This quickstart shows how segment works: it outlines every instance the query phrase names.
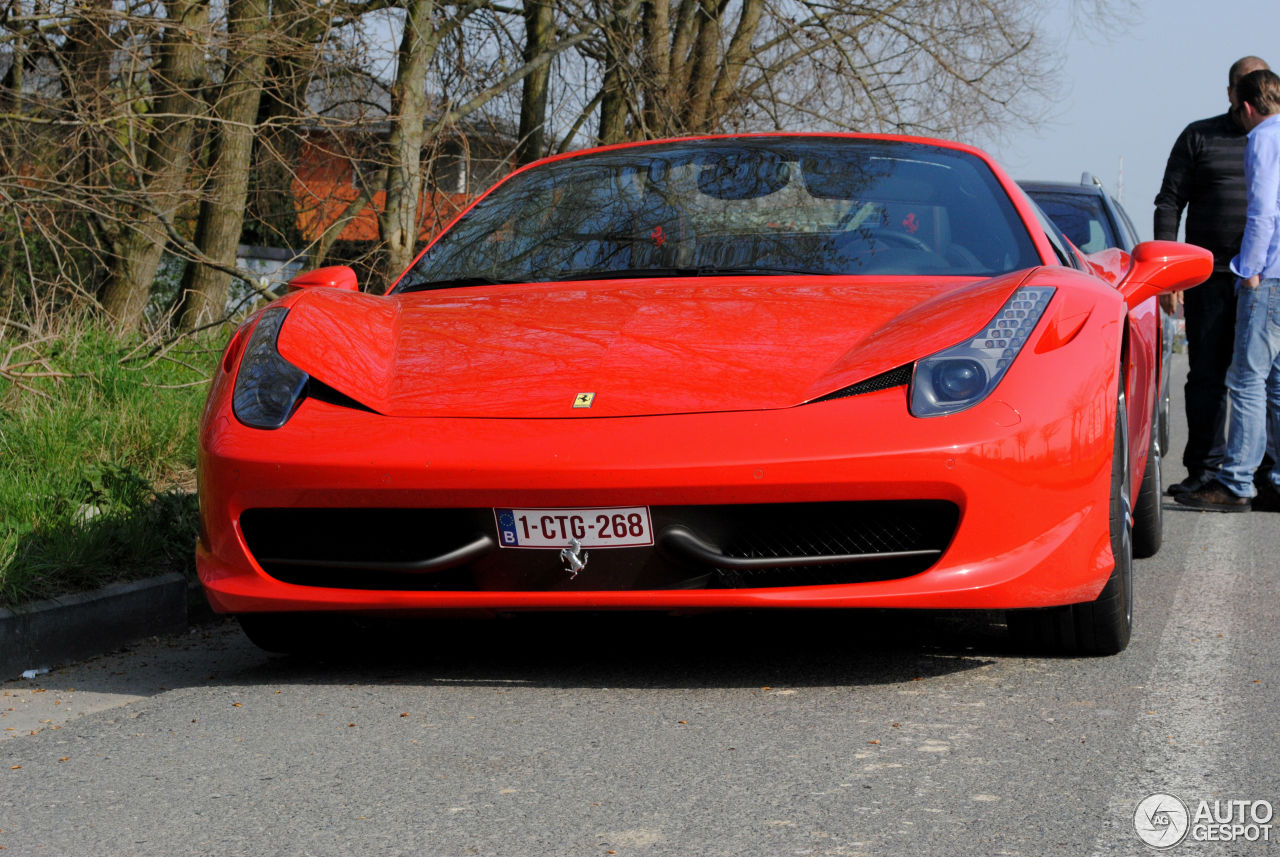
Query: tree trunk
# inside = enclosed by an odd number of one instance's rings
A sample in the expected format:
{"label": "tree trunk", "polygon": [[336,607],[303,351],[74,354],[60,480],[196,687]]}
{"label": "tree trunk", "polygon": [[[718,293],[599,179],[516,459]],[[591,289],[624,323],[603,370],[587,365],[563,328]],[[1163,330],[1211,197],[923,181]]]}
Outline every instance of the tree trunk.
{"label": "tree trunk", "polygon": [[[87,0],[77,5],[66,35],[55,57],[60,72],[61,102],[57,108],[60,115],[73,118],[65,146],[54,158],[54,184],[75,188],[79,192],[110,189],[115,108],[112,96],[112,62],[118,47],[113,39],[112,24],[114,19],[111,0]],[[92,236],[88,241],[91,254],[97,256],[107,247],[108,254],[121,237],[117,222],[109,217],[103,217],[96,205],[89,209],[94,214],[84,219]],[[102,268],[95,266],[93,274],[82,281],[82,288],[96,296],[103,285]],[[68,227],[58,226],[59,235],[66,236]]]}
{"label": "tree trunk", "polygon": [[693,46],[698,33],[702,12],[702,0],[680,0],[672,33],[660,36],[672,40],[668,54],[670,64],[668,72],[667,100],[663,106],[666,119],[665,135],[681,133],[684,129],[679,118],[682,112],[683,102],[690,85],[691,70],[695,53]]}
{"label": "tree trunk", "polygon": [[727,49],[706,108],[705,125],[707,129],[715,128],[721,119],[732,110],[734,93],[738,90],[746,62],[750,58],[752,45],[764,11],[764,0],[743,0],[742,10],[738,25]]}
{"label": "tree trunk", "polygon": [[613,24],[605,28],[605,62],[606,66],[602,87],[600,128],[598,133],[599,141],[603,144],[619,143],[629,139],[628,119],[630,115],[634,92],[628,71],[630,61],[629,54],[633,42],[634,16],[625,14],[626,0],[605,0],[605,5],[616,17]]}
{"label": "tree trunk", "polygon": [[[5,121],[6,125],[19,126],[24,109],[22,95],[24,90],[25,72],[27,53],[24,34],[16,33],[11,43],[12,55],[9,68],[0,84],[0,112],[12,118]],[[4,136],[4,148],[3,153],[5,160],[3,167],[6,173],[12,174],[24,148],[19,135],[9,130]]]}
{"label": "tree trunk", "polygon": [[[551,63],[545,63],[527,76],[523,82],[517,158],[517,165],[528,164],[546,154],[546,119]],[[549,0],[526,0],[523,9],[526,28],[526,41],[523,54],[524,63],[530,63],[552,49],[556,35],[554,7]]]}
{"label": "tree trunk", "polygon": [[61,51],[64,60],[60,63],[62,91],[70,106],[69,114],[75,117],[74,132],[75,138],[62,172],[64,178],[71,177],[73,181],[100,182],[104,180],[102,172],[109,160],[102,131],[109,127],[114,112],[110,90],[112,78],[111,63],[117,48],[111,33],[111,0],[88,0],[78,6],[78,11],[68,29]]}
{"label": "tree trunk", "polygon": [[300,164],[303,136],[300,118],[309,115],[308,88],[313,81],[320,61],[316,55],[316,44],[321,43],[329,24],[324,5],[319,6],[312,0],[275,0],[272,13],[272,28],[279,38],[279,50],[272,50],[267,62],[263,94],[259,107],[258,127],[247,207],[246,242],[298,250],[305,243],[297,222],[298,204],[293,182]]}
{"label": "tree trunk", "polygon": [[205,46],[201,37],[208,32],[208,0],[175,0],[167,5],[168,20],[178,24],[166,28],[152,85],[157,94],[153,109],[155,114],[145,146],[146,152],[143,175],[139,176],[137,192],[141,203],[133,213],[137,221],[127,225],[118,242],[101,298],[102,306],[120,333],[136,330],[142,322],[143,314],[168,237],[166,226],[184,203],[191,201],[187,188],[197,121],[203,112],[200,90],[203,84]]}
{"label": "tree trunk", "polygon": [[601,111],[600,125],[598,133],[598,143],[606,145],[622,142],[627,139],[626,121],[627,117],[627,94],[625,90],[625,80],[622,69],[616,62],[612,62],[606,72],[602,86]]}
{"label": "tree trunk", "polygon": [[218,121],[214,136],[207,196],[201,203],[195,243],[205,258],[222,268],[200,263],[189,265],[185,274],[178,323],[186,331],[224,316],[231,275],[225,269],[235,266],[236,251],[242,229],[258,107],[262,91],[266,53],[269,0],[230,0],[228,8],[228,32],[232,43],[227,52],[227,71],[213,112]]}
{"label": "tree trunk", "polygon": [[698,34],[693,46],[692,68],[683,115],[683,124],[687,132],[704,133],[714,127],[714,119],[708,115],[711,94],[720,60],[721,31],[720,18],[727,5],[719,0],[703,0],[698,22]]}
{"label": "tree trunk", "polygon": [[392,101],[392,128],[388,142],[389,158],[385,179],[386,203],[379,217],[381,235],[386,251],[381,273],[384,282],[389,282],[401,273],[413,259],[418,235],[418,211],[423,184],[421,158],[424,141],[427,106],[425,87],[427,73],[439,39],[433,20],[434,0],[407,0],[406,19],[398,54],[398,63]]}
{"label": "tree trunk", "polygon": [[646,134],[652,136],[662,136],[669,124],[667,117],[671,112],[670,81],[671,76],[670,9],[670,0],[650,0],[644,6],[642,54],[644,59],[643,79],[648,82],[643,113]]}

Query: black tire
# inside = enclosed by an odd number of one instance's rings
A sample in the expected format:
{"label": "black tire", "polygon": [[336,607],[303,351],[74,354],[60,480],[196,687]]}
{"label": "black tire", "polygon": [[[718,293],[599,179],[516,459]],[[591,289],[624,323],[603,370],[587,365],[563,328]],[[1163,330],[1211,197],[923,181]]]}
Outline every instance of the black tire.
{"label": "black tire", "polygon": [[337,649],[341,644],[342,634],[335,633],[338,624],[333,616],[324,614],[302,613],[251,613],[237,615],[236,618],[245,634],[256,646],[269,652],[280,654],[317,654]]}
{"label": "black tire", "polygon": [[1035,650],[1060,654],[1109,655],[1121,652],[1130,640],[1132,627],[1133,543],[1132,539],[1127,417],[1121,379],[1122,391],[1117,402],[1111,478],[1109,527],[1115,566],[1104,588],[1094,601],[1057,607],[1009,612],[1007,618],[1010,634],[1021,644]]}
{"label": "black tire", "polygon": [[1148,558],[1157,554],[1162,545],[1163,512],[1162,497],[1162,461],[1161,448],[1157,437],[1153,434],[1141,486],[1134,502],[1133,517],[1133,557],[1138,558]]}

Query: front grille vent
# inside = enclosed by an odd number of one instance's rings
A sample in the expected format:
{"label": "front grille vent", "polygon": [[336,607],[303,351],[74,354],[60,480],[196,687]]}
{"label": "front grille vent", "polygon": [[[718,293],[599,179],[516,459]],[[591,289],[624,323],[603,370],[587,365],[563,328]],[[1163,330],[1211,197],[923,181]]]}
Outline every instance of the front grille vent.
{"label": "front grille vent", "polygon": [[879,501],[675,506],[651,506],[655,546],[590,550],[590,563],[582,575],[568,576],[558,550],[501,550],[493,509],[315,508],[245,510],[240,519],[241,532],[255,561],[271,577],[296,585],[364,590],[411,591],[489,591],[735,589],[832,585],[897,579],[919,574],[936,564],[950,544],[960,520],[956,504],[939,500]]}
{"label": "front grille vent", "polygon": [[947,501],[872,501],[864,502],[753,505],[737,507],[714,507],[721,513],[699,525],[695,520],[687,529],[713,544],[722,561],[704,552],[699,560],[714,567],[719,587],[738,588],[823,585],[896,579],[920,573],[933,565],[949,545],[959,521],[958,507]]}
{"label": "front grille vent", "polygon": [[486,510],[375,508],[262,508],[243,511],[240,524],[248,548],[263,570],[278,580],[302,585],[348,588],[417,591],[473,588],[464,566],[495,547],[487,532],[492,526],[492,514]]}

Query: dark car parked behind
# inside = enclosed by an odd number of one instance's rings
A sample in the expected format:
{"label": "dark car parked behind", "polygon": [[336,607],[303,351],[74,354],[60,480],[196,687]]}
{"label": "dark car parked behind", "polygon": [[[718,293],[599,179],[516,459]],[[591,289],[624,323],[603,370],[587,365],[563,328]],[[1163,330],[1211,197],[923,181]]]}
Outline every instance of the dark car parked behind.
{"label": "dark car parked behind", "polygon": [[1079,183],[1036,181],[1020,181],[1019,184],[1082,253],[1090,254],[1111,247],[1117,247],[1128,252],[1139,242],[1137,231],[1121,204],[1105,191],[1099,180],[1090,173],[1084,172]]}

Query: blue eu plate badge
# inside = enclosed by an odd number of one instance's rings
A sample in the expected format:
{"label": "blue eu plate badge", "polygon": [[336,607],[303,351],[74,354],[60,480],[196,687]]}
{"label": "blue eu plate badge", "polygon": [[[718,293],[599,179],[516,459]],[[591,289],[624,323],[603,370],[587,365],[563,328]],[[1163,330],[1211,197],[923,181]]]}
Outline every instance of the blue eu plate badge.
{"label": "blue eu plate badge", "polygon": [[499,510],[497,515],[500,538],[503,546],[519,546],[515,517],[512,510]]}

